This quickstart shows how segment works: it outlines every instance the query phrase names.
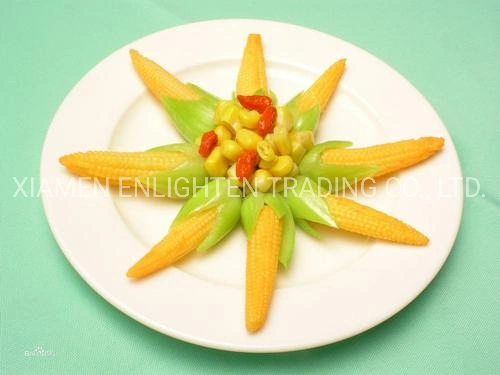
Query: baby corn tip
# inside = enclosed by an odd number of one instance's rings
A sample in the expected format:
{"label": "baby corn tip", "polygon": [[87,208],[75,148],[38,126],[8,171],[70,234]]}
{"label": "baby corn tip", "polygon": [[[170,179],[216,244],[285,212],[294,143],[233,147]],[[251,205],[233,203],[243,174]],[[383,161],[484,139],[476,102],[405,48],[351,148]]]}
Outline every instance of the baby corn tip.
{"label": "baby corn tip", "polygon": [[264,323],[264,321],[248,321],[247,319],[246,324],[246,328],[249,333],[254,333],[258,331],[263,327]]}

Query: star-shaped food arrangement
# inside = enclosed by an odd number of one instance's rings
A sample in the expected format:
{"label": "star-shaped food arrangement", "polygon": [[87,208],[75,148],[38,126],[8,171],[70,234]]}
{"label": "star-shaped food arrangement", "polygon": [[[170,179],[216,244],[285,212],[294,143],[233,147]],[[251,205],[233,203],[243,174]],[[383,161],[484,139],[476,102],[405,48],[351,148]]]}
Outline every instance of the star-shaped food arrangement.
{"label": "star-shaped food arrangement", "polygon": [[432,156],[444,146],[443,138],[426,137],[363,148],[350,148],[351,142],[333,141],[315,144],[314,136],[320,117],[334,93],[344,72],[345,60],[336,61],[306,90],[280,106],[273,92],[268,89],[261,35],[250,34],[243,54],[233,99],[223,100],[191,84],[185,84],[154,62],[131,49],[130,54],[133,66],[148,89],[164,106],[186,143],[161,146],[144,152],[124,152],[94,151],[69,154],[60,158],[60,162],[73,173],[115,185],[132,185],[138,182],[170,198],[181,198],[179,191],[189,191],[189,197],[174,220],[167,235],[129,269],[126,276],[133,279],[140,279],[170,266],[193,251],[206,252],[224,238],[241,222],[247,237],[246,280],[246,329],[253,333],[263,327],[269,311],[279,264],[285,269],[289,266],[294,248],[296,225],[310,235],[318,237],[318,232],[310,224],[315,223],[377,239],[411,245],[427,245],[428,238],[412,227],[393,217],[335,194],[349,184],[368,177],[377,178],[411,166]]}

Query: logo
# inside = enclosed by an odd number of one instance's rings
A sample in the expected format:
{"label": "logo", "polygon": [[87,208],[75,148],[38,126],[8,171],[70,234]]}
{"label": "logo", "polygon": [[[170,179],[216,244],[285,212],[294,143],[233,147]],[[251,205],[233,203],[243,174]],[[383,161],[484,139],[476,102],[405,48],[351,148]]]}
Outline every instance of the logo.
{"label": "logo", "polygon": [[44,349],[42,346],[38,346],[32,351],[25,351],[24,354],[25,357],[50,357],[55,356],[55,352],[53,351]]}

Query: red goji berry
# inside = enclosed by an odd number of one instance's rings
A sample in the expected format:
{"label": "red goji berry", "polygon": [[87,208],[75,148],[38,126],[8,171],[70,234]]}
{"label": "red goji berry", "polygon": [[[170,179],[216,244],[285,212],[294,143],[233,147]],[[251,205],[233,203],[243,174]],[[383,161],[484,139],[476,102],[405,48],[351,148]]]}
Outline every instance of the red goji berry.
{"label": "red goji berry", "polygon": [[211,152],[215,147],[216,146],[218,141],[218,137],[215,131],[208,131],[203,134],[199,148],[199,154],[204,157],[205,157],[209,156]]}
{"label": "red goji berry", "polygon": [[266,109],[262,114],[257,124],[256,131],[259,135],[263,137],[269,133],[272,132],[276,119],[277,115],[277,111],[275,107],[272,106],[267,108]]}
{"label": "red goji berry", "polygon": [[258,163],[258,155],[256,150],[247,150],[237,159],[236,166],[236,176],[241,180],[250,179],[255,170]]}
{"label": "red goji berry", "polygon": [[255,110],[262,114],[268,107],[272,105],[272,100],[270,97],[263,95],[253,95],[249,96],[237,95],[238,100],[243,107],[249,110]]}

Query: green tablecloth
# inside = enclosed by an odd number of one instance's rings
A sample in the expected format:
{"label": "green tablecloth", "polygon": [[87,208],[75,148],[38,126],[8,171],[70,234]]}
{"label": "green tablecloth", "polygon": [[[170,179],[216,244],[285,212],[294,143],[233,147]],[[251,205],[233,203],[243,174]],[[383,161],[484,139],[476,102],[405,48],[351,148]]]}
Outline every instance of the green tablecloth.
{"label": "green tablecloth", "polygon": [[[287,373],[465,374],[500,374],[500,171],[500,73],[500,3],[496,1],[347,1],[317,0],[278,2],[258,0],[187,3],[183,1],[70,1],[5,0],[0,3],[0,67],[1,217],[1,337],[1,374],[107,373],[112,374],[190,373],[201,370],[208,373],[269,371]],[[190,345],[152,331],[124,315],[98,296],[78,275],[64,258],[52,236],[38,198],[12,197],[16,189],[13,177],[38,176],[41,147],[52,116],[71,87],[99,61],[124,44],[155,31],[185,23],[208,19],[245,17],[270,19],[299,24],[326,32],[358,45],[390,64],[410,80],[435,107],[451,133],[459,152],[464,174],[479,179],[484,197],[466,198],[462,226],[450,258],[430,287],[415,301],[396,316],[370,331],[339,343],[313,350],[275,355],[253,355],[223,352]],[[47,356],[25,356],[39,346],[53,355]]]}

